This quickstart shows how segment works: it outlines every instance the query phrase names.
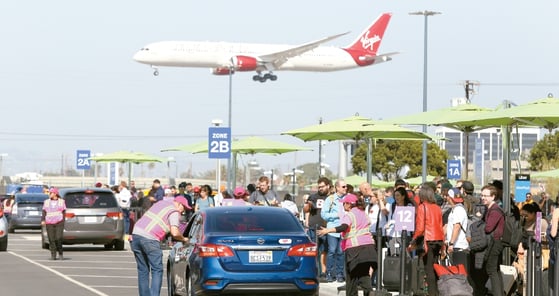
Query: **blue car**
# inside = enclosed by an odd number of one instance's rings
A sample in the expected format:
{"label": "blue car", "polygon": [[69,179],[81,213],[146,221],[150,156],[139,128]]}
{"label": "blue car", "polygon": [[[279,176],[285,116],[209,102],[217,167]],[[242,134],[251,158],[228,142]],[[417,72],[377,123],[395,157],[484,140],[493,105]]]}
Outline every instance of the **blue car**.
{"label": "blue car", "polygon": [[301,224],[293,214],[286,209],[274,207],[250,206],[208,208],[194,214],[183,233],[191,240],[186,244],[176,242],[170,252],[167,264],[168,295],[220,295],[224,294],[287,295],[318,295],[319,291],[318,273],[316,260],[317,247],[306,234]]}

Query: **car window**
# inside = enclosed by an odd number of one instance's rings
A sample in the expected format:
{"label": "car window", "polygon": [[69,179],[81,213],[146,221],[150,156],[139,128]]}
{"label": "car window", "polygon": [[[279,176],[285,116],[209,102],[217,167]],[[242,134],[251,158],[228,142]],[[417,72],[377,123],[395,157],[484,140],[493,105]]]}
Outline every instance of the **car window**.
{"label": "car window", "polygon": [[79,192],[75,192],[73,193],[69,193],[64,196],[67,208],[111,208],[118,207],[117,201],[112,193],[106,192],[95,192],[91,193]]}
{"label": "car window", "polygon": [[232,231],[241,232],[296,232],[301,231],[301,224],[287,213],[279,212],[276,213],[252,213],[248,216],[247,213],[228,213],[227,215],[211,216],[208,221],[206,221],[207,232],[215,231],[216,232],[228,232]]}
{"label": "car window", "polygon": [[22,194],[16,196],[16,203],[41,203],[48,198],[48,195],[44,194],[36,195],[38,194]]}

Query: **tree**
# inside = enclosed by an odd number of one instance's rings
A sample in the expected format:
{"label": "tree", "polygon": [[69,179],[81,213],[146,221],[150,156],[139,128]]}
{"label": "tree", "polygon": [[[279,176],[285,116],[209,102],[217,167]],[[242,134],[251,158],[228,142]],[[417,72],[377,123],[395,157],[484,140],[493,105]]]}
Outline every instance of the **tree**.
{"label": "tree", "polygon": [[[318,180],[319,176],[318,164],[317,162],[315,163],[308,163],[298,166],[297,169],[304,171],[304,172],[305,173],[298,177],[299,183],[302,184],[313,184]],[[332,171],[326,168],[325,171],[325,177],[332,179],[333,175]]]}
{"label": "tree", "polygon": [[[397,178],[412,177],[420,176],[422,172],[422,141],[384,140],[377,140],[373,146],[372,159],[372,173],[382,180],[387,181],[392,181]],[[446,162],[448,155],[446,151],[442,150],[434,143],[428,143],[427,158],[428,156],[428,165],[427,172],[429,175],[442,176],[446,176]],[[367,146],[367,142],[361,142],[358,147],[352,159],[353,170],[355,174],[366,172],[367,168],[366,158]]]}
{"label": "tree", "polygon": [[555,132],[554,134],[546,134],[543,139],[535,143],[529,154],[528,161],[530,165],[530,170],[538,171],[559,168],[559,133]]}

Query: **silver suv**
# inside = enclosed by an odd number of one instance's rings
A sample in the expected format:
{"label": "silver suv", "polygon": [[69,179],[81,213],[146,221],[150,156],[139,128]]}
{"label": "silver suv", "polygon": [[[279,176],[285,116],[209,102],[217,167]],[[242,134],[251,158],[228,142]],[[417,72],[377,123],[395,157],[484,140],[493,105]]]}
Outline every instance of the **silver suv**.
{"label": "silver suv", "polygon": [[[108,249],[123,250],[125,245],[124,238],[124,224],[123,215],[115,196],[111,190],[99,188],[69,188],[60,190],[60,195],[65,201],[67,209],[65,216],[63,236],[63,244],[102,244]],[[49,244],[45,226],[42,229],[42,247],[48,250]]]}

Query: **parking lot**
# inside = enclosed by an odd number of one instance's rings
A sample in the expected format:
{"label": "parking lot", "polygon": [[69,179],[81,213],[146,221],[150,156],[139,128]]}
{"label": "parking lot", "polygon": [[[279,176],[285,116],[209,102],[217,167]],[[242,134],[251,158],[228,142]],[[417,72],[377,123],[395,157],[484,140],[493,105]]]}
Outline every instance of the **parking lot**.
{"label": "parking lot", "polygon": [[[85,245],[64,246],[64,261],[49,261],[50,254],[48,250],[41,249],[40,233],[36,231],[17,231],[9,235],[8,252],[0,252],[0,283],[3,295],[42,295],[46,296],[71,295],[75,296],[108,295],[138,295],[137,282],[136,264],[132,253],[127,245],[124,251],[105,250],[103,246]],[[338,283],[321,284],[320,295],[329,296],[337,295],[344,296],[345,292],[337,293]],[[167,295],[166,280],[164,276],[161,295]]]}

